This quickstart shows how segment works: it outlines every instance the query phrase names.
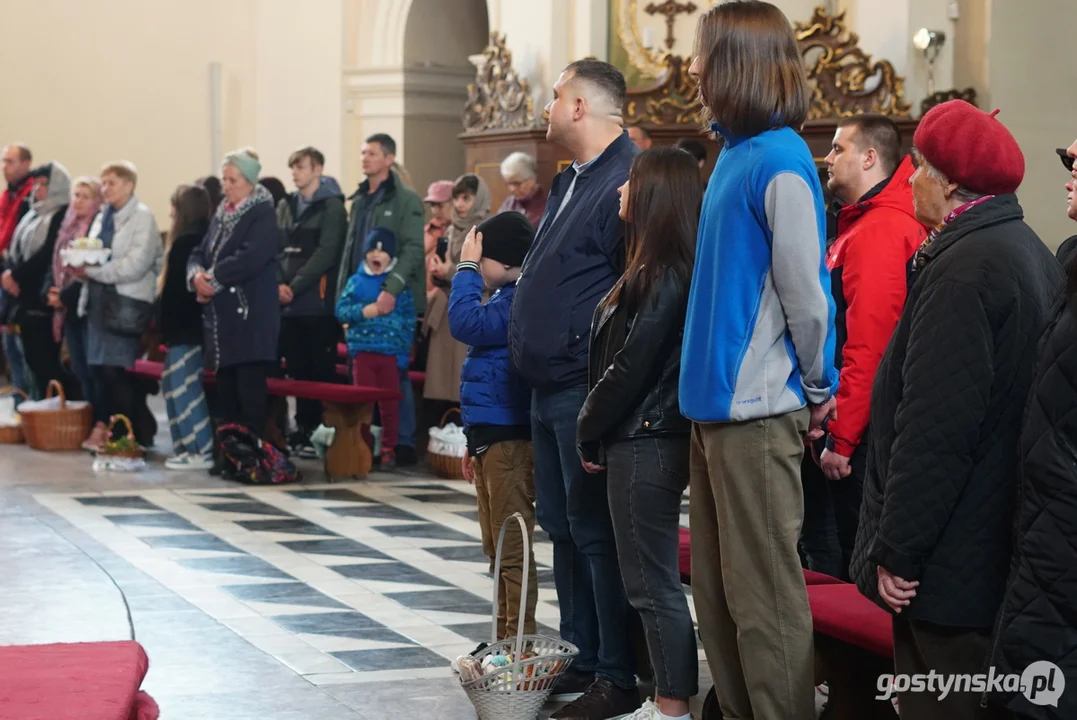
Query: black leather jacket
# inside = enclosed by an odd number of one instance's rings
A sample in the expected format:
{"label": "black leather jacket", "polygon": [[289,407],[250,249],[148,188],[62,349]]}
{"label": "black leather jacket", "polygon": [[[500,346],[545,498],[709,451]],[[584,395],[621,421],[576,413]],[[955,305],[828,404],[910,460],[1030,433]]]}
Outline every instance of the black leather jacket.
{"label": "black leather jacket", "polygon": [[600,303],[593,318],[589,351],[589,394],[578,417],[577,434],[578,453],[583,460],[600,464],[605,462],[603,446],[626,439],[663,435],[688,435],[691,423],[681,415],[678,401],[681,349],[690,280],[668,270],[656,280],[635,316],[629,318],[623,306],[605,307]]}

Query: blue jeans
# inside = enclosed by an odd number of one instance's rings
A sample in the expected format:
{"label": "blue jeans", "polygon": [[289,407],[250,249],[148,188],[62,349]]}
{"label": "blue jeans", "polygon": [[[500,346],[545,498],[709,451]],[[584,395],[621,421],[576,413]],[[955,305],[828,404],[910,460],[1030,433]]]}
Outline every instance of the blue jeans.
{"label": "blue jeans", "polygon": [[33,399],[36,394],[36,387],[31,372],[26,363],[21,341],[19,335],[5,330],[3,334],[3,350],[8,363],[11,383],[15,387],[24,392]]}
{"label": "blue jeans", "polygon": [[400,372],[400,391],[403,397],[400,403],[398,439],[398,445],[415,449],[416,443],[417,420],[416,415],[413,385],[408,374],[408,368],[402,368]]}
{"label": "blue jeans", "polygon": [[79,382],[84,400],[91,403],[93,410],[95,422],[107,422],[108,418],[106,412],[105,403],[100,396],[98,383],[88,364],[87,347],[88,324],[86,319],[67,317],[64,327],[64,338],[71,361],[71,370]]}
{"label": "blue jeans", "polygon": [[579,647],[580,653],[572,669],[603,676],[625,690],[636,687],[634,652],[628,627],[631,611],[622,579],[609,507],[605,474],[591,475],[584,471],[576,450],[576,421],[588,392],[584,385],[559,390],[533,393],[531,413],[538,523],[552,538],[554,550],[554,577],[561,617],[560,636]]}

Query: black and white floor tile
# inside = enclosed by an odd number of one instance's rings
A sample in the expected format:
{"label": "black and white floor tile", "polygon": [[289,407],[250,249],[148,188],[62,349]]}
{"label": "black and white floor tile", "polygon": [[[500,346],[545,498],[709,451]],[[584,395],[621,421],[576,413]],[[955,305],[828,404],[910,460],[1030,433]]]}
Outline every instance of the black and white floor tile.
{"label": "black and white floor tile", "polygon": [[[212,618],[316,684],[327,684],[448,677],[448,661],[490,639],[492,588],[489,563],[482,550],[473,489],[464,483],[403,477],[399,480],[236,490],[182,490],[154,489],[83,494],[48,494],[36,496],[39,501]],[[556,634],[558,615],[552,572],[552,545],[540,531],[535,544],[540,586],[537,619],[544,633]]]}

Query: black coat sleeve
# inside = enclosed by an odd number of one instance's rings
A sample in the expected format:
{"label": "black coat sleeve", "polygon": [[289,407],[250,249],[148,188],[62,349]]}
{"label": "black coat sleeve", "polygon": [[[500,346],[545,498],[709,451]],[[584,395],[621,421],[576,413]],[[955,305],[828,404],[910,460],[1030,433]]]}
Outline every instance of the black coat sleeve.
{"label": "black coat sleeve", "polygon": [[185,234],[176,239],[169,251],[165,281],[161,295],[161,307],[162,313],[168,313],[176,310],[193,295],[187,284],[187,266],[193,251],[201,242],[201,236],[194,234]]}
{"label": "black coat sleeve", "polygon": [[966,485],[973,463],[972,453],[978,445],[994,378],[994,338],[988,314],[977,288],[957,281],[940,281],[926,291],[916,305],[910,329],[907,356],[902,370],[903,392],[895,417],[895,437],[886,474],[880,529],[871,552],[871,559],[897,576],[909,580],[918,580]]}
{"label": "black coat sleeve", "polygon": [[27,291],[38,293],[39,289],[39,283],[43,282],[47,271],[51,268],[57,236],[62,223],[67,205],[58,208],[50,221],[45,242],[31,257],[16,267],[12,267],[12,278],[19,284],[21,293]]}
{"label": "black coat sleeve", "polygon": [[682,326],[686,301],[686,283],[682,282],[674,272],[664,272],[654,283],[635,316],[622,348],[615,355],[612,363],[589,393],[578,417],[577,442],[582,457],[593,456],[593,448],[605,436],[626,420],[633,410],[645,399],[670,351]]}

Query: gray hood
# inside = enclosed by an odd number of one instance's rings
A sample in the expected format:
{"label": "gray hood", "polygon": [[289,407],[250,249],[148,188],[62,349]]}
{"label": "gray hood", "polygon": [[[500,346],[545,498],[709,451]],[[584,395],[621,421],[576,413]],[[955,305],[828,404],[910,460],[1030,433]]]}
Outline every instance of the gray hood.
{"label": "gray hood", "polygon": [[312,203],[318,201],[338,196],[343,199],[343,192],[335,178],[328,176],[322,176],[319,188],[314,194],[311,199]]}
{"label": "gray hood", "polygon": [[50,224],[55,213],[69,204],[71,193],[71,178],[65,167],[56,161],[42,166],[39,171],[48,171],[49,185],[46,199],[42,201],[35,199],[31,200],[31,209],[22,219],[16,228],[8,251],[10,259],[16,264],[20,264],[30,258],[46,243]]}

